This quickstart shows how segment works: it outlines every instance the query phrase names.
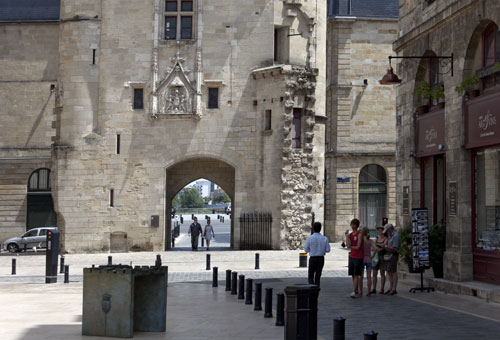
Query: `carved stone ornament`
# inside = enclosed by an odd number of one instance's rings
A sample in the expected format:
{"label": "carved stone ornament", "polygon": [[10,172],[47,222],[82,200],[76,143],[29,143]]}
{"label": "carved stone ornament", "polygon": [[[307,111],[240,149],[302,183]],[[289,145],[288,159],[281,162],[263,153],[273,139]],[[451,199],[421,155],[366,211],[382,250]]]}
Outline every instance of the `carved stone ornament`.
{"label": "carved stone ornament", "polygon": [[196,92],[186,75],[189,70],[185,70],[182,65],[184,58],[181,58],[177,52],[176,57],[172,58],[173,64],[173,68],[168,68],[165,78],[160,83],[157,90],[153,95],[156,95],[158,100],[158,105],[157,112],[153,112],[153,116],[158,117],[169,115],[183,115],[196,114],[196,110],[194,108],[194,96]]}

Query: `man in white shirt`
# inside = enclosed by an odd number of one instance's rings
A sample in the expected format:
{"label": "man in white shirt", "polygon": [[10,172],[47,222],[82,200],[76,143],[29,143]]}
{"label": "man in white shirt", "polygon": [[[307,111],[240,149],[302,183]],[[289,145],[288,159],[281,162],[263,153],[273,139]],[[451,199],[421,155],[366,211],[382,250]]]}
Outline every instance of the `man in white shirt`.
{"label": "man in white shirt", "polygon": [[320,234],[321,228],[322,226],[320,222],[315,222],[313,225],[313,229],[314,233],[307,238],[304,249],[306,253],[310,254],[308,273],[308,280],[309,284],[314,284],[320,287],[320,279],[322,271],[324,264],[324,259],[325,253],[330,252],[329,242],[328,238]]}

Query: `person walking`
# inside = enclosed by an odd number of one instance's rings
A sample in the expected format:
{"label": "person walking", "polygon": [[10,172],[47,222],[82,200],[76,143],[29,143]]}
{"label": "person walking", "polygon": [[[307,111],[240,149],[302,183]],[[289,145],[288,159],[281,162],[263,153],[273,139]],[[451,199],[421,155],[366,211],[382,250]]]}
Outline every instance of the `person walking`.
{"label": "person walking", "polygon": [[390,288],[385,294],[392,295],[397,294],[397,285],[398,281],[397,272],[397,266],[399,254],[400,244],[400,238],[399,234],[395,229],[393,225],[389,223],[384,226],[384,232],[388,232],[388,240],[386,246],[385,244],[386,255],[384,255],[384,260],[386,263],[386,269],[389,276]]}
{"label": "person walking", "polygon": [[188,236],[192,237],[191,238],[191,241],[192,251],[197,251],[198,249],[198,243],[199,235],[203,233],[202,227],[201,226],[198,222],[198,221],[197,217],[194,217],[193,222],[190,226],[188,232]]}
{"label": "person walking", "polygon": [[376,294],[377,280],[379,270],[381,279],[380,289],[379,293],[384,294],[385,283],[386,279],[385,263],[383,260],[384,255],[386,254],[384,247],[387,243],[387,238],[383,232],[384,226],[377,226],[377,232],[378,234],[375,240],[375,254],[372,261],[373,276],[372,281],[372,289],[371,293]]}
{"label": "person walking", "polygon": [[330,247],[328,238],[320,234],[322,226],[320,222],[314,222],[313,227],[313,231],[314,233],[307,238],[304,249],[306,253],[310,255],[309,261],[308,276],[308,282],[315,285],[320,286],[320,280],[322,272],[324,265],[324,259],[325,253],[330,252]]}
{"label": "person walking", "polygon": [[346,238],[346,247],[351,250],[349,254],[348,271],[348,275],[352,276],[353,287],[353,291],[350,295],[350,297],[355,298],[360,296],[359,293],[360,292],[363,269],[363,264],[364,252],[362,247],[363,243],[363,239],[360,232],[358,230],[360,223],[358,219],[353,219],[350,224],[352,231]]}
{"label": "person walking", "polygon": [[203,233],[203,237],[205,238],[207,246],[207,249],[205,250],[209,251],[210,246],[210,242],[215,236],[214,231],[209,218],[208,220]]}
{"label": "person walking", "polygon": [[[372,292],[372,252],[373,244],[371,239],[370,241],[370,235],[368,227],[363,227],[361,232],[363,240],[363,255],[364,253],[363,262],[363,268],[366,272],[367,288],[367,296],[370,296]],[[361,297],[363,294],[363,281],[364,271],[361,278],[360,293]]]}

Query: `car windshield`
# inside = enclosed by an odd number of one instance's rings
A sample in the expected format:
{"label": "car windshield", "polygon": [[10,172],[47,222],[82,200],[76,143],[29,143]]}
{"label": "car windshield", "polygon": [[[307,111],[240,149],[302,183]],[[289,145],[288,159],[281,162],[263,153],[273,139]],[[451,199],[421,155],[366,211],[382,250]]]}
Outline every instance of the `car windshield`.
{"label": "car windshield", "polygon": [[21,237],[30,237],[37,236],[38,230],[31,230],[27,232]]}

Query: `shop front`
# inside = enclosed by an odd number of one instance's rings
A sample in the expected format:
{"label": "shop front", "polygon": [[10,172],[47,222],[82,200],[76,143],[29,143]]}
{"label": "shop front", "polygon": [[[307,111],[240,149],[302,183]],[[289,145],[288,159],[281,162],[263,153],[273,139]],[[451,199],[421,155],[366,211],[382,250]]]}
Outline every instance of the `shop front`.
{"label": "shop front", "polygon": [[466,102],[466,111],[465,122],[466,140],[465,147],[472,151],[472,194],[472,239],[474,275],[475,280],[497,284],[500,284],[500,91],[492,90],[477,98],[471,99]]}
{"label": "shop front", "polygon": [[420,208],[428,208],[430,223],[437,223],[446,220],[445,215],[445,176],[446,172],[445,165],[445,146],[444,109],[440,109],[425,114],[419,115],[416,119],[416,157],[420,162],[421,175],[420,200]]}

